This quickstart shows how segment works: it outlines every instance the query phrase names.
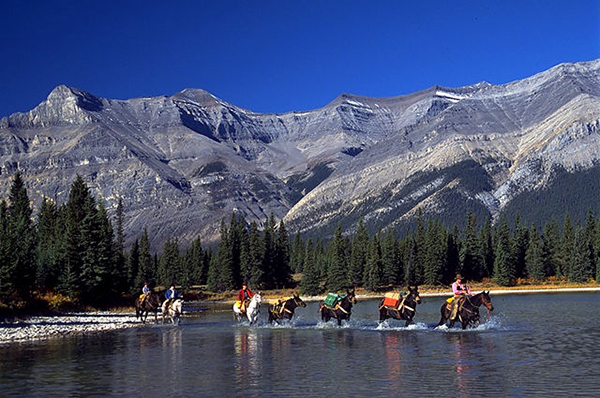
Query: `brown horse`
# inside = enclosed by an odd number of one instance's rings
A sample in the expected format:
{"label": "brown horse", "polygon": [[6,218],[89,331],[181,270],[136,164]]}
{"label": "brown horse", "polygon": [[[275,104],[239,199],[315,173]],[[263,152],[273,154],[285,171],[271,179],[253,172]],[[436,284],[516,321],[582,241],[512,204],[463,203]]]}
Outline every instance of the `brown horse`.
{"label": "brown horse", "polygon": [[290,320],[293,318],[295,309],[298,307],[306,307],[306,303],[296,294],[294,293],[292,297],[286,300],[278,305],[272,305],[269,309],[269,316],[268,320],[271,324],[274,320],[278,323],[283,320]]}
{"label": "brown horse", "polygon": [[321,313],[321,317],[323,322],[328,322],[332,317],[337,319],[338,326],[341,326],[342,320],[349,320],[351,316],[351,310],[353,305],[357,302],[354,288],[352,291],[347,290],[347,294],[343,296],[343,297],[333,308],[328,306],[323,302],[321,302],[319,310]]}
{"label": "brown horse", "polygon": [[443,303],[440,310],[441,314],[441,319],[437,326],[445,325],[448,320],[449,322],[449,327],[452,328],[457,320],[462,323],[462,329],[466,329],[469,324],[478,325],[480,317],[479,312],[479,307],[483,304],[488,311],[493,311],[494,308],[488,292],[484,291],[473,296],[466,296],[462,304],[457,313],[457,317],[454,319],[449,319],[451,314],[451,306],[446,302]]}
{"label": "brown horse", "polygon": [[388,307],[390,306],[384,306],[384,300],[381,301],[379,307],[380,316],[379,321],[380,323],[389,318],[406,321],[405,326],[409,326],[413,322],[413,318],[416,313],[416,307],[421,301],[418,290],[418,286],[412,287],[408,286],[407,288],[409,292],[407,296],[399,303],[398,308]]}
{"label": "brown horse", "polygon": [[154,292],[150,292],[144,301],[142,298],[136,298],[135,304],[136,312],[136,318],[140,318],[143,323],[145,323],[149,312],[154,312],[155,316],[155,323],[158,323],[157,315],[158,309],[161,305],[161,300],[159,294]]}

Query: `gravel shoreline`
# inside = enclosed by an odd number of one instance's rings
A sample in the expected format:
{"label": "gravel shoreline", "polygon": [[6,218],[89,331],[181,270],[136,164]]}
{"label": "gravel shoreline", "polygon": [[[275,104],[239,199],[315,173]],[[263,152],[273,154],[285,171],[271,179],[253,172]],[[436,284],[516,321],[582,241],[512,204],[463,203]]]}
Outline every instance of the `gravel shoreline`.
{"label": "gravel shoreline", "polygon": [[[116,312],[101,311],[97,312],[68,313],[55,316],[32,316],[25,319],[12,322],[5,321],[0,323],[0,345],[30,341],[43,340],[52,338],[69,336],[78,334],[108,331],[143,326],[144,324],[136,317],[134,312]],[[492,290],[490,295],[511,294],[552,293],[571,292],[600,291],[600,287],[594,288],[566,288],[544,289],[500,290]],[[448,296],[448,292],[442,293],[422,293],[421,297]],[[306,301],[319,301],[325,298],[320,296],[302,298]],[[374,299],[378,296],[359,296],[359,299]],[[149,320],[150,325],[155,320]]]}
{"label": "gravel shoreline", "polygon": [[107,331],[136,327],[143,325],[136,317],[134,313],[92,312],[84,313],[69,313],[57,316],[34,316],[13,322],[0,322],[0,345],[28,341],[42,340],[57,337],[63,337],[77,334]]}

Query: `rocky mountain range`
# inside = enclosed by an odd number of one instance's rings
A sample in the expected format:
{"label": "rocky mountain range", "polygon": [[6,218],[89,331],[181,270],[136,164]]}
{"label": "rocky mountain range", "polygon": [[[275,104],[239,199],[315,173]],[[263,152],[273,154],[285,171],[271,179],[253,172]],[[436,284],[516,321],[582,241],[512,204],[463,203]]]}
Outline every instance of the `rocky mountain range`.
{"label": "rocky mountain range", "polygon": [[280,114],[262,114],[243,109],[198,89],[186,89],[174,95],[123,100],[102,99],[82,90],[62,85],[55,88],[43,102],[29,112],[17,113],[0,119],[0,192],[6,198],[15,171],[21,170],[36,209],[43,195],[63,204],[77,173],[83,177],[98,200],[102,200],[110,212],[115,210],[119,197],[123,200],[128,241],[138,238],[147,227],[155,249],[160,249],[167,238],[176,236],[183,247],[198,235],[205,242],[216,241],[221,220],[228,220],[234,212],[262,225],[271,214],[285,222],[288,231],[327,239],[338,225],[350,234],[361,217],[371,230],[407,227],[419,212],[454,224],[463,222],[467,208],[483,219],[491,216],[493,220],[511,210],[546,218],[558,209],[585,208],[600,210],[597,200],[598,162],[600,158],[600,60],[560,65],[526,79],[496,86],[485,82],[459,88],[435,87],[407,95],[385,98],[375,98],[343,94],[321,109]]}

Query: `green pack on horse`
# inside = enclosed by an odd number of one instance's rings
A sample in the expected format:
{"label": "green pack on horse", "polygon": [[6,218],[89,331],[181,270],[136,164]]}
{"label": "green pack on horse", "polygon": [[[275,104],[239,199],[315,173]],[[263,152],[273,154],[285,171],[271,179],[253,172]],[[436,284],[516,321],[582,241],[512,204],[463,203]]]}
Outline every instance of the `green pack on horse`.
{"label": "green pack on horse", "polygon": [[352,291],[347,290],[346,294],[329,293],[324,301],[320,303],[319,311],[321,312],[321,317],[323,322],[327,322],[332,318],[336,318],[339,327],[341,326],[342,320],[349,320],[351,316],[351,310],[353,305],[357,302],[354,288]]}

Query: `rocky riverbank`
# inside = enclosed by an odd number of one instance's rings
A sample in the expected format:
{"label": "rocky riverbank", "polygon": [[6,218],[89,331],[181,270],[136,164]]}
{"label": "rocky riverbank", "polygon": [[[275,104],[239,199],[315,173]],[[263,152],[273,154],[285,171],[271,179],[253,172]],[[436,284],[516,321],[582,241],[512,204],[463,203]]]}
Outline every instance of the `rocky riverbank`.
{"label": "rocky riverbank", "polygon": [[46,339],[56,337],[68,336],[77,334],[97,332],[135,327],[142,325],[140,321],[136,318],[135,313],[91,312],[84,313],[70,313],[57,316],[34,316],[23,319],[19,319],[12,322],[0,322],[0,344]]}

